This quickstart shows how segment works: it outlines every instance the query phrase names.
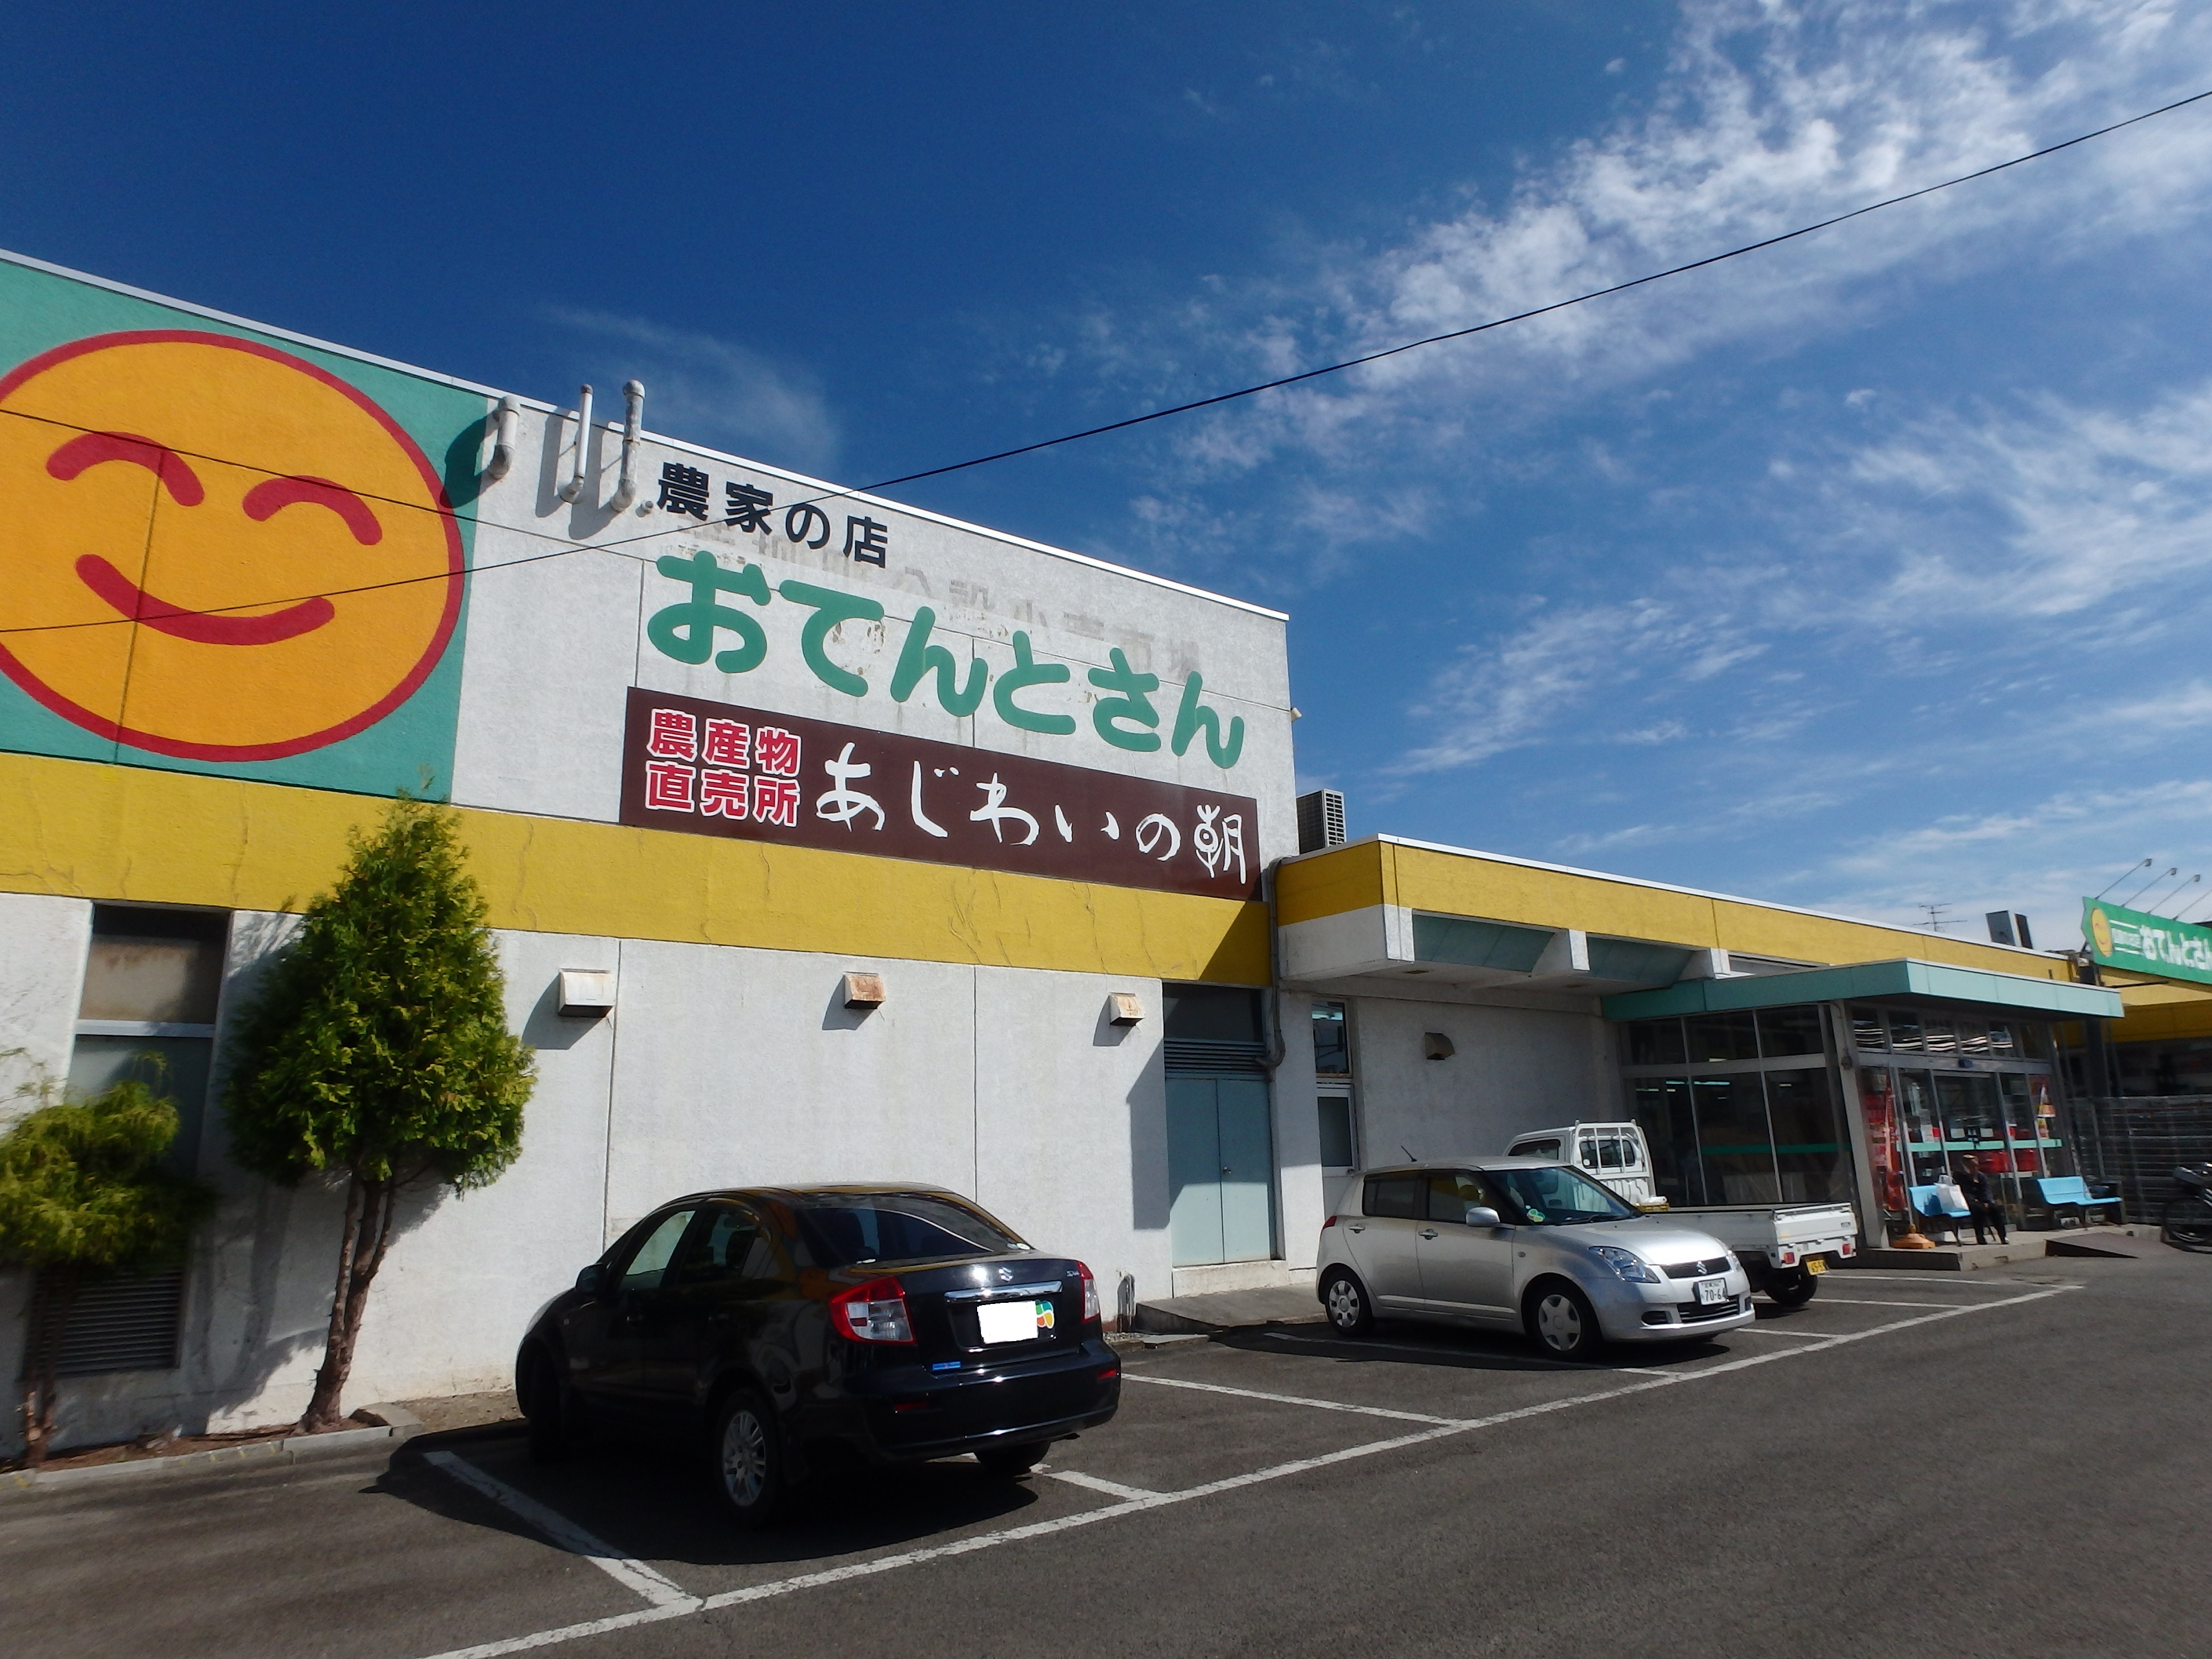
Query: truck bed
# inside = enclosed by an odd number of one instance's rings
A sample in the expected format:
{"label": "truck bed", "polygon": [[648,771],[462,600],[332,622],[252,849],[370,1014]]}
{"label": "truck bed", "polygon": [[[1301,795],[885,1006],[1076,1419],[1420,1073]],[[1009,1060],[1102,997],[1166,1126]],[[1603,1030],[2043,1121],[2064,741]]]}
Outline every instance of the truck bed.
{"label": "truck bed", "polygon": [[1855,1209],[1848,1204],[1764,1204],[1673,1207],[1659,1213],[1709,1232],[1740,1255],[1747,1252],[1769,1254],[1786,1249],[1799,1253],[1837,1249],[1844,1240],[1856,1240],[1859,1231]]}

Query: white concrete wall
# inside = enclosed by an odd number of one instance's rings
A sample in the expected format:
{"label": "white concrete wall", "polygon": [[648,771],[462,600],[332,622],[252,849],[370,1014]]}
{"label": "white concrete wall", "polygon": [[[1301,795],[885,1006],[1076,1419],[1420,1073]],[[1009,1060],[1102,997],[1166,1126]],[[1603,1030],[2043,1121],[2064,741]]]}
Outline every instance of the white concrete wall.
{"label": "white concrete wall", "polygon": [[[1595,1010],[1586,1014],[1461,1003],[1426,1002],[1372,997],[1350,1000],[1362,1161],[1366,1167],[1401,1161],[1407,1147],[1420,1158],[1498,1154],[1514,1133],[1585,1117],[1610,1117],[1619,1110],[1618,1074],[1607,1029]],[[1424,1035],[1433,1030],[1450,1037],[1456,1053],[1448,1060],[1425,1059]]]}
{"label": "white concrete wall", "polygon": [[[496,935],[512,1022],[535,1049],[538,1074],[518,1163],[490,1187],[463,1196],[424,1192],[410,1201],[373,1294],[345,1399],[351,1404],[504,1386],[526,1320],[633,1220],[678,1194],[716,1186],[881,1180],[931,1181],[978,1199],[1041,1248],[1075,1255],[1092,1265],[1109,1312],[1122,1274],[1144,1300],[1170,1294],[1159,982],[1095,975],[506,932]],[[63,1391],[64,1443],[102,1442],[161,1428],[240,1428],[291,1420],[305,1406],[322,1352],[342,1211],[335,1187],[270,1188],[230,1165],[220,1111],[211,1104],[200,1165],[222,1200],[191,1259],[180,1369],[76,1380]],[[249,997],[258,965],[297,919],[241,912],[234,928],[225,1010]],[[562,969],[614,969],[617,1010],[602,1020],[562,1019],[554,998]],[[0,1364],[20,1356],[22,1285],[0,1282]],[[843,973],[880,972],[889,1000],[866,1015],[842,1007]],[[1138,994],[1146,1018],[1130,1029],[1107,1023],[1107,997],[1117,990]]]}
{"label": "white concrete wall", "polygon": [[1271,1082],[1276,1156],[1279,1171],[1278,1217],[1279,1247],[1285,1265],[1292,1270],[1310,1269],[1316,1264],[1320,1228],[1334,1196],[1322,1174],[1310,996],[1286,993],[1275,999],[1283,1033],[1283,1058]]}

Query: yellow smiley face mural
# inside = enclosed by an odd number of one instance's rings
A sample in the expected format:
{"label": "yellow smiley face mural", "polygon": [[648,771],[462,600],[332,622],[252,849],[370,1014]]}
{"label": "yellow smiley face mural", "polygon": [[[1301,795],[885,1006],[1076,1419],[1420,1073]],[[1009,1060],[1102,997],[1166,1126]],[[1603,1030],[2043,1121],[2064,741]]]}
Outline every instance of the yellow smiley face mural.
{"label": "yellow smiley face mural", "polygon": [[435,469],[400,424],[360,391],[313,364],[262,343],[210,333],[165,330],[105,334],[46,350],[0,379],[0,502],[6,506],[0,577],[0,670],[45,708],[91,732],[162,755],[211,762],[258,761],[303,754],[366,730],[404,703],[438,664],[459,618],[465,566],[463,539]]}

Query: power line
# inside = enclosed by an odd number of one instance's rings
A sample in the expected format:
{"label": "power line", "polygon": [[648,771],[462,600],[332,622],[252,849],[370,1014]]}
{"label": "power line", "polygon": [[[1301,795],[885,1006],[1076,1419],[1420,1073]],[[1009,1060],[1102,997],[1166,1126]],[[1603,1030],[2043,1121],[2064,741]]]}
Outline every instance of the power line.
{"label": "power line", "polygon": [[[1416,339],[1304,371],[947,465],[895,477],[855,489],[837,489],[785,508],[843,500],[1025,455],[1293,386],[1431,346],[1482,334],[1740,258],[2049,156],[2211,98],[2210,88],[2028,153],[1790,230],[1678,265],[1479,324]],[[698,526],[678,524],[604,543],[576,544],[540,531],[501,526],[501,530],[563,544],[555,550],[474,567],[466,574],[474,576],[583,552],[608,551],[667,535],[696,533]],[[290,597],[245,601],[205,610],[199,614],[220,614],[453,579],[448,571]],[[138,618],[120,617],[85,622],[0,627],[0,636],[129,624]],[[191,458],[234,466],[242,463],[179,451]],[[392,501],[392,505],[422,510],[417,503]]]}

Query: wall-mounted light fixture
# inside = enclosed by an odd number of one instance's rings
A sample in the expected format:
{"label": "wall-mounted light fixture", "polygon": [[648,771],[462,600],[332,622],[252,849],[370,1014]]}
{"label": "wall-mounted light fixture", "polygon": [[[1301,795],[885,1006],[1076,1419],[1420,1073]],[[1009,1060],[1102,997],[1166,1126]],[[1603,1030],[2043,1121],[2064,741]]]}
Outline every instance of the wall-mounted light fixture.
{"label": "wall-mounted light fixture", "polygon": [[1440,1032],[1431,1031],[1424,1033],[1424,1048],[1426,1058],[1431,1060],[1440,1060],[1450,1058],[1455,1054],[1455,1045],[1448,1035]]}
{"label": "wall-mounted light fixture", "polygon": [[843,1006],[849,1009],[872,1009],[883,1004],[887,999],[882,975],[874,973],[848,972],[842,976]]}
{"label": "wall-mounted light fixture", "polygon": [[1127,993],[1113,993],[1108,998],[1107,1018],[1109,1024],[1118,1026],[1132,1026],[1140,1023],[1144,1016],[1141,1001],[1137,994]]}
{"label": "wall-mounted light fixture", "polygon": [[617,983],[614,971],[568,969],[559,972],[556,994],[558,1014],[566,1018],[599,1018],[611,1012],[615,1006]]}

